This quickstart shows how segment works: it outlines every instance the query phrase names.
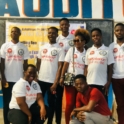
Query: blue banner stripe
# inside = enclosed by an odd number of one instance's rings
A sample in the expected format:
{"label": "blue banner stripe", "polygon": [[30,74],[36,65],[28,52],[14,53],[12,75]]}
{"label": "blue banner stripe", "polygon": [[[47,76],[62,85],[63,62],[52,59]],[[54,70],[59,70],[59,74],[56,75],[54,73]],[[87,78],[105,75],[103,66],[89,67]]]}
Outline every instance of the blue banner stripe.
{"label": "blue banner stripe", "polygon": [[91,3],[92,5],[91,0],[82,0],[82,10],[83,8],[82,12],[83,16],[82,14],[83,18],[92,18],[92,8]]}
{"label": "blue banner stripe", "polygon": [[104,10],[103,18],[113,18],[113,5],[112,0],[103,0],[103,6],[104,7],[103,10],[104,8],[103,12]]}
{"label": "blue banner stripe", "polygon": [[62,6],[63,6],[62,1],[63,0],[54,0],[54,17],[72,17],[72,18],[77,16],[79,12],[78,7],[78,1],[76,0],[69,0],[69,13],[63,13]]}

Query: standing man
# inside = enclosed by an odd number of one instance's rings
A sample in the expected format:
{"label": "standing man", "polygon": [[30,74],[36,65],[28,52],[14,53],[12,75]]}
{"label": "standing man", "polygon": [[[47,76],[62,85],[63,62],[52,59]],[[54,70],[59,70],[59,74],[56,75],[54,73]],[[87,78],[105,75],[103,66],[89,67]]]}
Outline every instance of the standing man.
{"label": "standing man", "polygon": [[124,124],[124,118],[123,120],[124,114],[124,24],[122,23],[117,23],[115,26],[114,32],[117,39],[116,42],[111,43],[109,47],[113,52],[115,62],[113,68],[112,82],[113,90],[114,91],[117,104],[117,109],[118,119],[119,123],[117,124]]}
{"label": "standing man", "polygon": [[[59,22],[60,26],[60,29],[62,33],[57,37],[57,42],[59,43],[60,47],[62,47],[64,50],[66,55],[67,51],[68,53],[69,48],[70,48],[74,45],[73,41],[74,37],[74,35],[69,32],[69,30],[70,24],[68,19],[66,18],[62,18],[62,20],[61,18]],[[65,92],[64,93],[66,94],[68,92],[70,88],[68,90],[68,87],[64,87],[65,89],[64,88]],[[65,108],[65,113],[68,113],[66,111],[69,111],[67,107]],[[67,98],[66,95],[65,96],[66,98],[64,99],[67,99]],[[62,92],[61,94],[63,94],[63,89]],[[65,118],[67,121],[66,117]],[[67,100],[66,101],[67,104]]]}
{"label": "standing man", "polygon": [[102,42],[102,33],[100,29],[99,28],[95,28],[91,30],[91,36],[93,43],[94,43],[92,47],[87,50],[85,61],[85,66],[86,64],[85,71],[85,76],[87,76],[87,83],[92,87],[94,87],[98,89],[102,92],[106,99],[107,100],[108,91],[111,81],[112,75],[112,71],[114,60],[114,58],[111,50],[107,49],[109,48],[105,46],[104,45]]}
{"label": "standing man", "polygon": [[62,32],[62,34],[61,34],[57,37],[57,41],[61,47],[66,51],[64,52],[67,52],[69,48],[73,46],[73,43],[74,35],[70,34],[69,31],[70,23],[69,25],[69,20],[66,18],[62,18],[61,20],[60,18],[59,25],[60,23],[60,28]]}
{"label": "standing man", "polygon": [[9,108],[9,104],[11,97],[11,93],[13,85],[22,77],[23,77],[23,71],[24,69],[27,65],[27,61],[29,57],[29,52],[27,48],[24,44],[19,42],[19,38],[21,34],[21,32],[19,28],[17,27],[13,27],[11,30],[11,38],[12,38],[10,42],[7,42],[2,45],[1,50],[1,68],[2,82],[3,98],[3,103],[4,109],[3,107],[4,119],[4,124],[9,124],[10,122],[8,121],[7,116]]}
{"label": "standing man", "polygon": [[56,39],[58,35],[58,29],[55,27],[50,27],[48,30],[48,35],[49,43],[45,44],[46,45],[41,46],[38,56],[37,63],[37,67],[39,74],[39,81],[38,81],[42,91],[43,97],[47,91],[48,99],[48,103],[49,105],[47,113],[48,119],[48,120],[47,124],[52,124],[53,117],[54,113],[55,110],[56,114],[56,122],[57,124],[61,124],[61,118],[62,100],[62,95],[61,90],[62,90],[61,86],[58,85],[61,73],[61,72],[63,65],[65,53],[63,49],[60,47],[58,43],[56,43]]}

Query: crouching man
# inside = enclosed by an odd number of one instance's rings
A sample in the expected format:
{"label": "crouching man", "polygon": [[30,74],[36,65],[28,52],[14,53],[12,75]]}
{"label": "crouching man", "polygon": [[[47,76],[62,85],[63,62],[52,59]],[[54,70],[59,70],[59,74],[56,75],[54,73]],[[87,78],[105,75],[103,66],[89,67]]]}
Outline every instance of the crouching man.
{"label": "crouching man", "polygon": [[75,86],[78,92],[76,99],[76,108],[72,111],[71,116],[70,124],[113,124],[113,121],[110,119],[111,113],[109,109],[106,101],[104,97],[100,91],[98,89],[89,87],[86,81],[86,77],[85,76],[80,74],[81,75],[77,75],[74,80]]}

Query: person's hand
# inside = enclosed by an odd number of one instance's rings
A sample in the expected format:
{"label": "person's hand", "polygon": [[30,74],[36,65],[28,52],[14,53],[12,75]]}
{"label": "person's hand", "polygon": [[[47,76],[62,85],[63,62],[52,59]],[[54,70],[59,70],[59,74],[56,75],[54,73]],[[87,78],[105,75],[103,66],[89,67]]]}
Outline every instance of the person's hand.
{"label": "person's hand", "polygon": [[45,107],[42,107],[40,110],[40,114],[41,120],[45,120],[46,112]]}
{"label": "person's hand", "polygon": [[109,85],[110,87],[110,82],[107,82],[104,86],[105,95],[108,95]]}
{"label": "person's hand", "polygon": [[61,84],[59,85],[63,87],[64,85],[64,78],[60,78],[59,84]]}
{"label": "person's hand", "polygon": [[28,124],[31,124],[32,118],[32,116],[30,114],[28,117]]}
{"label": "person's hand", "polygon": [[6,79],[2,79],[1,82],[2,82],[2,86],[5,87],[7,82]]}
{"label": "person's hand", "polygon": [[50,88],[51,93],[52,93],[56,91],[57,84],[53,84]]}
{"label": "person's hand", "polygon": [[77,113],[77,118],[80,122],[84,122],[86,118],[85,113],[84,115],[84,111],[81,111]]}
{"label": "person's hand", "polygon": [[75,117],[76,113],[75,111],[72,111],[70,115],[70,119],[74,118],[73,117],[74,115]]}

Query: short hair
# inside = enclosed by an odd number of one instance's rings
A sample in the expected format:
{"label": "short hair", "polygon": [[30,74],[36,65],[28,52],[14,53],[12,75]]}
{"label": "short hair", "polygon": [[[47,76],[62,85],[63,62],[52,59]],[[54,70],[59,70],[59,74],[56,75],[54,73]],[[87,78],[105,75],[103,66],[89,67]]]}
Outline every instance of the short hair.
{"label": "short hair", "polygon": [[98,31],[102,36],[102,32],[101,29],[97,28],[93,28],[91,31],[91,33],[94,31]]}
{"label": "short hair", "polygon": [[69,19],[65,18],[61,18],[59,22],[60,24],[61,21],[65,21],[69,23]]}
{"label": "short hair", "polygon": [[90,34],[88,30],[81,28],[80,28],[76,30],[75,33],[75,37],[79,35],[79,36],[83,37],[86,42],[85,44],[87,44],[90,40]]}
{"label": "short hair", "polygon": [[13,28],[11,29],[16,28],[20,34],[21,32],[20,28],[19,28],[15,26],[16,27],[11,27]]}
{"label": "short hair", "polygon": [[122,26],[124,29],[124,24],[122,23],[118,23],[115,25],[115,29],[117,26]]}
{"label": "short hair", "polygon": [[27,71],[29,67],[31,67],[35,69],[36,69],[36,66],[32,64],[28,64],[25,68],[24,71]]}
{"label": "short hair", "polygon": [[58,34],[58,28],[57,28],[53,26],[54,27],[49,27],[48,30],[52,29],[56,31]]}
{"label": "short hair", "polygon": [[83,74],[79,74],[75,76],[74,81],[77,79],[81,78],[82,79],[86,82],[86,76],[82,75]]}

